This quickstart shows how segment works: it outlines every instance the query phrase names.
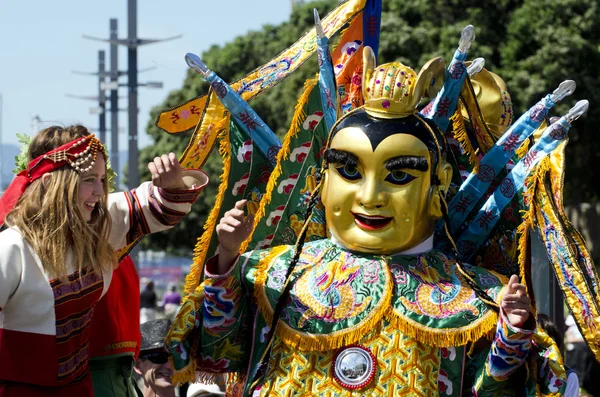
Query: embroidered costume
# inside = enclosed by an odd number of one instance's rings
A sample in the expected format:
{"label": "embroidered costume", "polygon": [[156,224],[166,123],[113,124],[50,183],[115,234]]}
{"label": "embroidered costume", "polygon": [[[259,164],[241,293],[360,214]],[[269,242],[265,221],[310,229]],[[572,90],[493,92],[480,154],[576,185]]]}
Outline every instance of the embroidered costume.
{"label": "embroidered costume", "polygon": [[[584,245],[574,230],[550,229],[550,220],[563,217],[560,193],[562,168],[547,164],[561,156],[570,124],[585,112],[588,101],[582,101],[551,126],[544,117],[555,104],[573,92],[573,85],[568,81],[513,123],[510,99],[500,78],[481,68],[481,63],[466,64],[467,52],[474,37],[473,27],[466,27],[448,68],[440,57],[430,60],[418,73],[398,62],[376,65],[380,1],[346,1],[282,55],[229,87],[194,56],[187,55],[187,64],[212,84],[209,95],[162,113],[157,124],[169,132],[177,132],[165,119],[185,112],[192,102],[204,105],[204,113],[192,121],[199,123],[182,161],[200,166],[216,141],[224,163],[219,196],[198,243],[186,287],[187,295],[168,338],[172,351],[176,382],[234,372],[227,392],[237,396],[312,396],[391,395],[448,396],[560,395],[565,389],[566,376],[560,353],[550,338],[535,327],[534,312],[518,328],[506,308],[499,308],[509,276],[519,274],[529,296],[533,296],[527,249],[530,230],[536,222],[543,226],[548,254],[562,269],[559,277],[577,277],[571,285],[561,284],[566,294],[580,294],[585,308],[568,299],[582,326],[591,331],[587,342],[600,353],[595,316],[598,280]],[[264,89],[252,80],[256,74],[269,74],[268,67],[299,47],[302,58],[311,51],[319,53],[320,78],[306,82],[291,127],[281,144],[274,144],[264,121],[241,104]],[[239,199],[247,199],[247,211],[255,216],[250,236],[241,244],[240,256],[224,275],[219,263],[214,225]],[[333,53],[329,56],[326,38],[334,34],[340,21],[349,23]],[[269,80],[285,77],[287,70]]]}
{"label": "embroidered costume", "polygon": [[[281,316],[271,354],[268,372],[257,396],[351,396],[354,389],[360,389],[361,395],[379,396],[404,395],[437,395],[460,396],[465,387],[477,379],[478,385],[474,390],[482,396],[503,389],[503,383],[524,361],[531,344],[531,331],[512,327],[481,303],[455,268],[455,262],[442,253],[424,245],[423,252],[395,256],[358,255],[329,240],[319,240],[305,245],[296,269],[290,295]],[[284,275],[293,254],[293,247],[282,246],[269,250],[253,251],[240,257],[232,272],[222,276],[208,274],[204,286],[204,328],[198,346],[191,347],[200,354],[197,361],[199,369],[206,372],[241,371],[250,378],[266,348],[265,337],[283,287]],[[464,341],[475,341],[491,332],[497,331],[492,346],[477,354],[490,357],[472,375],[464,371],[467,352]],[[471,267],[479,284],[494,298],[499,299],[504,278],[483,269]],[[338,356],[356,345],[375,359],[350,357],[345,364]],[[367,373],[367,365],[373,372],[362,387],[351,387],[355,379]],[[337,375],[333,371],[350,371],[354,368],[355,374]],[[508,351],[518,353],[505,356]]]}
{"label": "embroidered costume", "polygon": [[[44,271],[42,261],[16,227],[10,227],[0,233],[0,396],[93,396],[88,367],[90,352],[89,338],[90,326],[96,304],[107,291],[111,282],[112,271],[95,272],[85,269],[80,273],[78,264],[69,263],[69,276],[58,279],[50,278]],[[170,191],[159,188],[148,182],[129,192],[109,194],[108,208],[112,221],[109,242],[113,247],[126,247],[138,238],[146,234],[168,229],[191,209],[191,204],[209,180],[202,171],[184,171],[184,175],[195,180],[195,187],[181,191]],[[68,163],[78,171],[85,172],[90,160],[101,148],[100,143],[91,135],[81,140],[82,144],[71,142],[32,161],[7,190],[10,194],[2,198],[1,206],[2,214],[1,223],[31,181]]]}

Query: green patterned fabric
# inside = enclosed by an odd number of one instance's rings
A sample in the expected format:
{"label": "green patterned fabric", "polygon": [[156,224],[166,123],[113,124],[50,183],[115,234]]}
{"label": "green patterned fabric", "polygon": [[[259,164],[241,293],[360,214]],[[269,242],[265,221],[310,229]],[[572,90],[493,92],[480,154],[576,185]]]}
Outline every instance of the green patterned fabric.
{"label": "green patterned fabric", "polygon": [[[380,256],[376,255],[356,255],[330,240],[319,240],[305,245],[292,278],[293,285],[275,334],[275,345],[293,352],[292,356],[276,352],[274,357],[296,358],[301,361],[321,357],[314,365],[327,366],[336,351],[352,344],[378,345],[382,327],[400,335],[406,346],[416,343],[437,351],[440,358],[437,371],[437,389],[449,396],[460,395],[459,389],[468,390],[476,379],[483,395],[500,396],[513,373],[530,357],[532,331],[521,330],[508,325],[479,300],[457,271],[456,263],[441,252],[433,250],[417,255]],[[242,255],[227,274],[218,276],[207,273],[197,300],[189,299],[181,310],[197,319],[193,330],[174,325],[175,332],[169,338],[177,371],[193,365],[193,370],[208,373],[236,372],[246,379],[253,379],[266,347],[266,338],[275,305],[283,287],[284,278],[293,253],[292,246],[281,246],[266,250],[258,250]],[[466,266],[476,284],[495,299],[499,298],[504,278],[484,269]],[[461,383],[464,373],[463,358],[468,363],[479,356],[464,355],[472,344],[480,340],[475,351],[481,351],[484,357],[469,378],[471,383]],[[282,374],[275,368],[270,368],[262,382],[271,382]],[[556,366],[551,368],[544,380],[561,379]],[[496,334],[491,348],[485,337],[495,330]],[[378,353],[384,361],[386,353],[383,347]],[[385,390],[388,380],[374,379],[382,384]],[[246,393],[250,392],[250,383],[244,383]],[[190,364],[190,353],[197,360]],[[405,387],[394,382],[394,389]],[[414,354],[429,354],[415,349]]]}

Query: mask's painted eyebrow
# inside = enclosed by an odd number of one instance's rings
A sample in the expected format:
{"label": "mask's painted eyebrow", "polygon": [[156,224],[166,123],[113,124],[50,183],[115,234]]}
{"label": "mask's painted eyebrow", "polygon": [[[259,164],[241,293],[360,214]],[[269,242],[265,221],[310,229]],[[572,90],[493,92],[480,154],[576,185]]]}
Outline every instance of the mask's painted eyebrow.
{"label": "mask's painted eyebrow", "polygon": [[411,169],[421,171],[427,171],[429,167],[428,163],[426,158],[421,156],[398,156],[387,160],[385,166],[390,171],[394,170],[403,169]]}
{"label": "mask's painted eyebrow", "polygon": [[351,166],[358,166],[358,160],[357,156],[349,152],[341,150],[333,149],[327,149],[324,154],[325,160],[327,164],[339,164]]}

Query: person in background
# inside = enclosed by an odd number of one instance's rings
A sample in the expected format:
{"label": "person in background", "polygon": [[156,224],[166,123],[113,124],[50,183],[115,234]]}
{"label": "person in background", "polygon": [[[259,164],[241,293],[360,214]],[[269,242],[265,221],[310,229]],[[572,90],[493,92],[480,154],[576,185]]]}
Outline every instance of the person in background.
{"label": "person in background", "polygon": [[[142,284],[148,287],[140,295],[140,280],[134,264],[127,254],[120,262],[118,267],[114,272],[111,286],[106,294],[96,307],[92,318],[90,340],[90,365],[95,397],[133,397],[137,395],[133,385],[132,373],[133,365],[139,353],[141,336],[140,331],[140,317],[149,316],[155,316],[156,296],[149,279],[144,279]],[[165,202],[155,202],[154,212],[163,214],[160,221],[170,227],[178,223],[187,213],[182,211],[164,210],[164,203],[191,206],[198,196],[187,190],[161,191]],[[148,165],[154,177],[160,164],[156,160]],[[199,172],[204,175],[201,171],[182,170],[177,163],[175,167],[185,174]],[[139,308],[142,300],[144,309]]]}
{"label": "person in background", "polygon": [[[558,327],[549,317],[549,316],[543,313],[538,313],[537,317],[539,327],[543,329],[556,343],[561,354],[564,352],[564,335]],[[566,365],[567,377],[567,384],[564,396],[567,397],[575,397],[579,396],[579,380],[575,371],[567,366]]]}
{"label": "person in background", "polygon": [[157,296],[154,290],[154,282],[150,280],[145,285],[145,289],[141,292],[140,299],[140,323],[142,323],[156,319]]}
{"label": "person in background", "polygon": [[171,323],[168,319],[159,319],[142,323],[140,327],[141,335],[141,344],[139,356],[135,363],[134,370],[142,379],[143,385],[141,392],[143,397],[176,397],[175,387],[172,383],[173,370],[168,359],[170,355],[169,350],[165,345],[164,340],[169,330]]}
{"label": "person in background", "polygon": [[177,287],[174,283],[169,286],[169,291],[164,294],[162,303],[163,305],[165,317],[173,321],[180,307],[181,300],[181,296],[177,290]]}
{"label": "person in background", "polygon": [[109,176],[108,159],[101,142],[83,126],[75,125],[69,127],[53,126],[40,131],[33,139],[28,148],[26,163],[0,199],[0,226],[4,228],[0,237],[0,397],[57,396],[93,397],[92,382],[88,368],[90,323],[96,304],[107,291],[117,264],[117,251],[142,235],[170,228],[163,220],[173,212],[187,213],[191,208],[191,203],[166,202],[170,191],[185,191],[197,196],[208,181],[205,173],[194,171],[185,177],[174,154],[158,156],[152,166],[153,182],[146,182],[133,191],[109,194]]}

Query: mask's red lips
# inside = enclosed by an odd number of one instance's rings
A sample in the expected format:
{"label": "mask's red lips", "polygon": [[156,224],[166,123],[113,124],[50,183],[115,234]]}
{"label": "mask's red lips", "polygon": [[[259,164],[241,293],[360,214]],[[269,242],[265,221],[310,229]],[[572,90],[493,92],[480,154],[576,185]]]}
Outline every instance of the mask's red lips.
{"label": "mask's red lips", "polygon": [[362,214],[353,213],[355,220],[356,224],[360,227],[366,230],[378,230],[384,228],[392,221],[393,217],[374,216],[370,216]]}

